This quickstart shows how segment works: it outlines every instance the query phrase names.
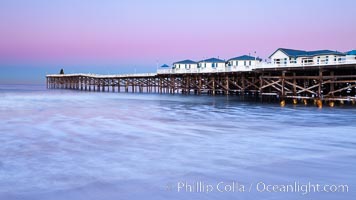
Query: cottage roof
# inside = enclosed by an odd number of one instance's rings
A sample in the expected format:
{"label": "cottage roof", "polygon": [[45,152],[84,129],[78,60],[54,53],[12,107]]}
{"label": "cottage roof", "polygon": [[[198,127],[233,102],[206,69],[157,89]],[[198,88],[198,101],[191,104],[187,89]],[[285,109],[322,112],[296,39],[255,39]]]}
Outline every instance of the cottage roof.
{"label": "cottage roof", "polygon": [[165,64],[160,67],[162,68],[169,68],[170,66],[166,64]]}
{"label": "cottage roof", "polygon": [[344,55],[346,54],[337,51],[327,50],[319,50],[317,51],[309,51],[306,53],[310,56],[325,55]]}
{"label": "cottage roof", "polygon": [[257,58],[250,56],[246,55],[242,55],[244,56],[241,56],[229,59],[228,61],[235,60],[255,60],[255,59],[259,61],[261,61],[263,60],[257,57]]}
{"label": "cottage roof", "polygon": [[225,63],[225,61],[217,58],[208,58],[210,59],[206,59],[199,62],[202,63],[200,62],[210,63]]}
{"label": "cottage roof", "polygon": [[345,53],[348,55],[356,55],[356,50],[352,50]]}
{"label": "cottage roof", "polygon": [[197,62],[190,60],[182,60],[184,61],[179,61],[172,64],[197,64]]}
{"label": "cottage roof", "polygon": [[287,56],[292,57],[311,57],[321,55],[344,55],[346,54],[337,51],[327,50],[322,50],[310,51],[298,50],[292,49],[280,48],[276,50],[269,58],[271,58],[277,51],[281,51],[287,55]]}

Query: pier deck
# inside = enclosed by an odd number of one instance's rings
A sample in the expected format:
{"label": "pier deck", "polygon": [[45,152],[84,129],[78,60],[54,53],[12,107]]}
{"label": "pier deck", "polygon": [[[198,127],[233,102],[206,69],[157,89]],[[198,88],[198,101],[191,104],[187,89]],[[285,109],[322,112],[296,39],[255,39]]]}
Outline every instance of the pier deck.
{"label": "pier deck", "polygon": [[317,100],[330,102],[335,101],[349,101],[355,103],[356,99],[356,64],[346,64],[342,65],[311,66],[291,67],[261,68],[249,71],[233,72],[235,71],[207,73],[160,73],[113,75],[75,74],[55,74],[46,76],[48,89],[70,89],[86,91],[128,92],[167,93],[199,94],[206,93],[212,95],[220,94],[229,95],[252,95],[257,97],[272,96],[282,101],[289,100],[306,102],[306,100]]}

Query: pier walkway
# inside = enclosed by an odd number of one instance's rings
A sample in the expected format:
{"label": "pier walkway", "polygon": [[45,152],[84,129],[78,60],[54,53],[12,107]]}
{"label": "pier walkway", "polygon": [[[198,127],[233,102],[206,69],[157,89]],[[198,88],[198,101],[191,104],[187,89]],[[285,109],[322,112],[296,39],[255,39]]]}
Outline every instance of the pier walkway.
{"label": "pier walkway", "polygon": [[70,89],[86,91],[107,92],[129,92],[166,93],[200,94],[204,93],[212,95],[222,94],[227,95],[250,95],[258,97],[274,97],[283,101],[289,100],[294,103],[312,101],[318,101],[327,102],[333,104],[334,101],[343,102],[347,101],[355,103],[356,99],[356,61],[339,63],[311,65],[305,66],[277,66],[261,67],[255,66],[249,70],[241,71],[230,70],[220,71],[201,72],[197,71],[188,71],[176,73],[174,69],[164,70],[158,70],[157,73],[135,74],[106,75],[84,74],[54,74],[46,76],[47,89]]}

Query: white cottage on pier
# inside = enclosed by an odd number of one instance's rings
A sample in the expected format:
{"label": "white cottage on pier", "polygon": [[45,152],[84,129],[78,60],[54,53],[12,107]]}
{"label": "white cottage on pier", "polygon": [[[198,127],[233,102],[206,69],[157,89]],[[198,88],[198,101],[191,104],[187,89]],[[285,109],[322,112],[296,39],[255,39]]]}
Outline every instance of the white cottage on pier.
{"label": "white cottage on pier", "polygon": [[173,68],[176,73],[183,73],[196,72],[198,68],[198,63],[194,61],[190,60],[184,60],[182,61],[181,61],[173,63]]}
{"label": "white cottage on pier", "polygon": [[211,58],[203,60],[198,63],[199,72],[225,72],[225,61],[217,58]]}
{"label": "white cottage on pier", "polygon": [[345,53],[346,55],[346,61],[352,62],[356,60],[356,50],[353,50],[349,51]]}
{"label": "white cottage on pier", "polygon": [[315,65],[321,65],[337,63],[338,62],[345,58],[345,54],[337,51],[327,50],[308,51],[291,49],[279,48],[269,57],[271,61],[272,64],[279,66],[285,67],[292,66]]}
{"label": "white cottage on pier", "polygon": [[259,57],[254,57],[246,55],[245,55],[237,57],[233,58],[232,58],[227,61],[227,68],[232,71],[249,71],[253,69],[258,65],[261,63],[262,59],[258,58]]}

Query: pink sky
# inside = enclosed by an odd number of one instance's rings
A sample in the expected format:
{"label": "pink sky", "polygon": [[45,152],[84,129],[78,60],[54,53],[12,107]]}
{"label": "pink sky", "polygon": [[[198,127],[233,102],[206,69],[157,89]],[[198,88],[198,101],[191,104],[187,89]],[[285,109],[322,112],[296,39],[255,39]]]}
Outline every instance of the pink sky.
{"label": "pink sky", "polygon": [[155,0],[151,1],[136,0],[104,1],[94,0],[90,1],[80,0],[55,0],[51,1],[39,0],[26,1],[22,0],[0,2],[0,69],[9,66],[43,66],[57,70],[58,66],[102,66],[106,65],[117,66],[123,69],[135,66],[143,71],[155,69],[157,59],[160,65],[164,63],[170,64],[175,61],[188,58],[198,60],[210,57],[219,57],[224,59],[255,52],[262,58],[267,58],[275,49],[282,47],[308,50],[327,49],[345,51],[356,48],[356,19],[354,15],[355,1],[347,0],[341,0],[337,2],[329,0],[299,1],[288,1],[274,0],[261,2],[256,0],[246,1],[220,0],[174,1]]}

